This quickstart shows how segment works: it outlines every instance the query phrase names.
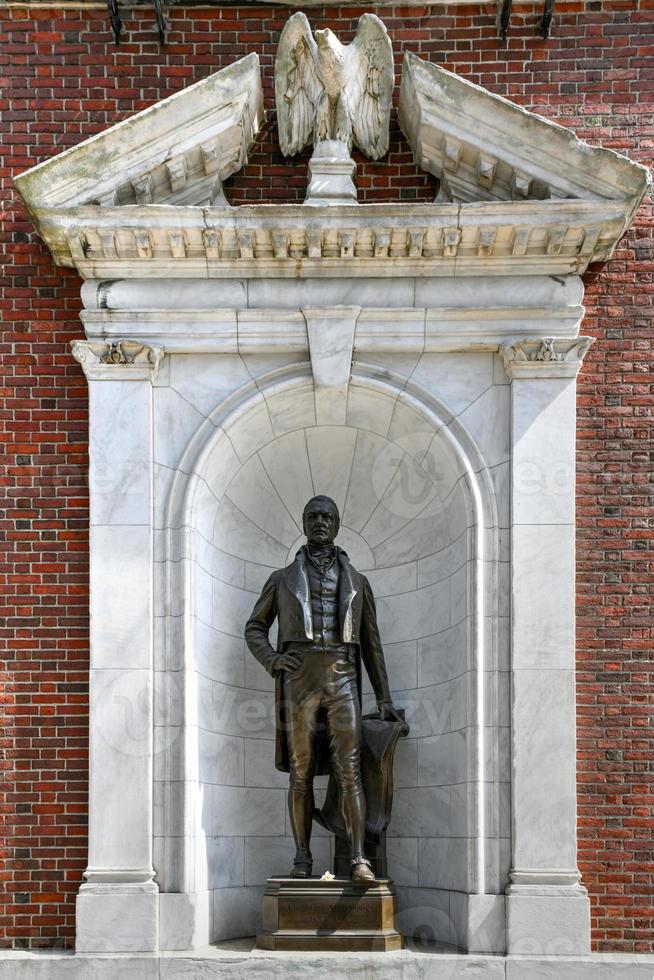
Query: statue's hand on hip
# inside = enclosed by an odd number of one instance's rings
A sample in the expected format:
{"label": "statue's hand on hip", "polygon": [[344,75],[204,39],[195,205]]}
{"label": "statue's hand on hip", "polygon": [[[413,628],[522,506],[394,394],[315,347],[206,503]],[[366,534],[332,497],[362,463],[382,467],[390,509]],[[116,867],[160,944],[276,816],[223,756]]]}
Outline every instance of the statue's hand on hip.
{"label": "statue's hand on hip", "polygon": [[279,654],[273,663],[273,675],[284,670],[293,672],[301,666],[301,660],[297,657],[287,653]]}

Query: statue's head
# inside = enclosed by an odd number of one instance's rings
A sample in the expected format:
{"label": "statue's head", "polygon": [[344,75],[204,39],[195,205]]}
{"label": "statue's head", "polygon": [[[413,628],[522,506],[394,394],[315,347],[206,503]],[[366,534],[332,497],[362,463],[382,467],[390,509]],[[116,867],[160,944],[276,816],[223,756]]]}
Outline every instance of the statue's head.
{"label": "statue's head", "polygon": [[309,543],[323,547],[333,543],[340,525],[340,517],[336,503],[330,498],[324,495],[317,495],[309,500],[303,511],[303,528]]}

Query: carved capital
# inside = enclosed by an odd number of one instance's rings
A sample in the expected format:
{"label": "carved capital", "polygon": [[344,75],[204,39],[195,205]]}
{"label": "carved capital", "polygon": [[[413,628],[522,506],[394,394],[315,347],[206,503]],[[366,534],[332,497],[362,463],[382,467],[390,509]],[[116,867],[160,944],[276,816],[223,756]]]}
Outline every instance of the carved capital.
{"label": "carved capital", "polygon": [[154,380],[164,353],[164,347],[157,345],[150,345],[128,340],[122,340],[113,342],[73,340],[71,344],[72,354],[82,367],[88,380]]}
{"label": "carved capital", "polygon": [[527,339],[501,346],[499,352],[503,360],[506,372],[511,379],[570,378],[576,378],[585,356],[595,339],[584,336],[573,338],[555,338],[551,337]]}

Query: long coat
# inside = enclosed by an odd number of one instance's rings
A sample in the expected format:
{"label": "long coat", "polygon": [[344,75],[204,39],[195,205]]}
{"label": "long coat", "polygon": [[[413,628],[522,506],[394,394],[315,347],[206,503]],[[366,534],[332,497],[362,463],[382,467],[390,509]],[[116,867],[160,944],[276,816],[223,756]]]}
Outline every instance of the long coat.
{"label": "long coat", "polygon": [[[309,559],[303,546],[288,567],[274,571],[265,584],[245,628],[245,640],[251,652],[271,675],[276,658],[290,642],[312,642],[313,628],[310,589],[306,563]],[[337,559],[340,568],[339,585],[339,623],[342,643],[353,644],[357,652],[356,662],[359,694],[361,690],[361,661],[365,667],[378,702],[391,700],[387,675],[377,621],[374,597],[368,579],[353,568],[346,553],[337,547]],[[287,733],[283,695],[283,670],[276,673],[276,744],[275,765],[278,770],[289,772]],[[326,774],[330,772],[329,757],[326,742],[319,741],[317,748],[316,774]],[[277,650],[269,642],[269,630],[277,617],[278,621]]]}

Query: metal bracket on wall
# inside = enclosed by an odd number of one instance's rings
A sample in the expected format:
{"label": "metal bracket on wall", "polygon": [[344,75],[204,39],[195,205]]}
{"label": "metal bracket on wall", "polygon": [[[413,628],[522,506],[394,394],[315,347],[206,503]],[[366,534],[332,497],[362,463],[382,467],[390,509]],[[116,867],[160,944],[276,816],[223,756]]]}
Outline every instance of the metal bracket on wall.
{"label": "metal bracket on wall", "polygon": [[154,0],[154,4],[158,29],[160,42],[162,45],[165,44],[166,40],[165,34],[167,25],[163,11],[161,0]]}
{"label": "metal bracket on wall", "polygon": [[[120,15],[118,4],[118,0],[107,0],[110,22],[116,44],[120,43],[123,24]],[[160,42],[162,44],[166,44],[166,38],[165,34],[167,25],[161,0],[153,0],[154,4],[156,20]]]}
{"label": "metal bracket on wall", "polygon": [[506,40],[507,36],[511,13],[512,5],[512,0],[498,0],[497,19],[497,23],[498,37],[502,40]]}
{"label": "metal bracket on wall", "polygon": [[545,0],[542,17],[540,24],[540,29],[542,37],[545,39],[549,38],[555,0]]}
{"label": "metal bracket on wall", "polygon": [[120,44],[120,37],[122,29],[122,21],[119,13],[117,0],[107,0],[107,4],[108,8],[111,27],[114,35],[115,44]]}
{"label": "metal bracket on wall", "polygon": [[[497,0],[497,15],[496,19],[498,36],[504,42],[507,38],[512,9],[512,0]],[[539,25],[539,29],[541,36],[545,39],[549,38],[555,0],[544,0],[544,4],[542,16]]]}

